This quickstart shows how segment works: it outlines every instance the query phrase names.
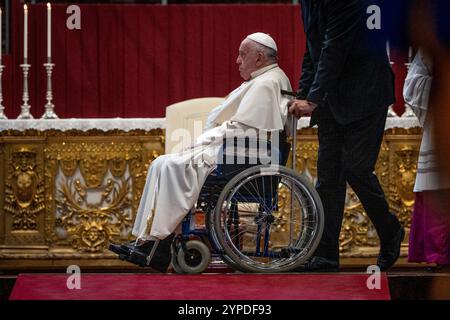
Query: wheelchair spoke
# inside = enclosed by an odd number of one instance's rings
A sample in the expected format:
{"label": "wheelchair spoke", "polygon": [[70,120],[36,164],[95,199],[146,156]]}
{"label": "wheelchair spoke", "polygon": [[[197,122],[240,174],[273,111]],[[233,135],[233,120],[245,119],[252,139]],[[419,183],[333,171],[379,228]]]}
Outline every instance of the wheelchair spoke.
{"label": "wheelchair spoke", "polygon": [[[264,209],[267,212],[271,212],[271,210],[262,202],[255,197],[253,193],[249,190],[245,184],[244,183],[243,187],[251,196],[255,202],[253,202],[259,204],[263,203]],[[242,199],[246,199],[246,196],[237,191],[238,195],[241,195]],[[252,188],[253,186],[254,191],[256,191],[253,185],[253,183],[251,183]]]}
{"label": "wheelchair spoke", "polygon": [[265,170],[253,169],[248,169],[231,180],[221,193],[214,220],[215,232],[219,242],[227,256],[227,260],[232,261],[233,265],[243,270],[258,272],[270,272],[290,269],[309,257],[316,246],[322,230],[323,214],[317,207],[317,196],[314,189],[297,178],[296,174],[283,167],[278,167],[272,172],[268,166],[259,166]]}

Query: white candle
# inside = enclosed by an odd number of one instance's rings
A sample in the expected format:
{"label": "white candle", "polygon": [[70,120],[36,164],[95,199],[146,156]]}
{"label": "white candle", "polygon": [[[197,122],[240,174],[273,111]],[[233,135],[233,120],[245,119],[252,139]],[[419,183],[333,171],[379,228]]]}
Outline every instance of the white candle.
{"label": "white candle", "polygon": [[26,65],[27,61],[27,43],[28,21],[28,9],[26,3],[24,6],[24,62]]}
{"label": "white candle", "polygon": [[412,48],[410,45],[408,53],[408,62],[411,63],[412,61]]}
{"label": "white candle", "polygon": [[50,60],[51,56],[51,7],[50,3],[47,3],[47,56]]}

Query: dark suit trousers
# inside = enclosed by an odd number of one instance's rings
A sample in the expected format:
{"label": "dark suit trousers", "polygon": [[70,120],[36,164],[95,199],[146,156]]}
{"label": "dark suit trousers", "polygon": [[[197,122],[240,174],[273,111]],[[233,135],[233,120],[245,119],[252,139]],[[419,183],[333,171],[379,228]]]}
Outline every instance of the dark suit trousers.
{"label": "dark suit trousers", "polygon": [[400,226],[397,218],[389,212],[389,208],[384,193],[374,172],[384,132],[387,112],[387,108],[347,125],[341,125],[335,121],[326,105],[324,105],[318,121],[319,152],[318,157],[318,179],[316,187],[324,206],[325,220],[324,234],[315,255],[338,261],[339,257],[339,236],[342,223],[346,192],[346,181],[350,185],[357,195],[376,230],[381,241],[389,241]]}

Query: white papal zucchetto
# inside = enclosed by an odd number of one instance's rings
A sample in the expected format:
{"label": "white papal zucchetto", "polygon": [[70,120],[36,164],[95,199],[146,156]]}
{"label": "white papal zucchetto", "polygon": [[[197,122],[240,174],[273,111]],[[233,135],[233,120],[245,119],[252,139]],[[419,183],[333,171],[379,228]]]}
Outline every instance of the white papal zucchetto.
{"label": "white papal zucchetto", "polygon": [[256,32],[258,33],[254,33],[247,36],[247,39],[249,39],[261,44],[267,47],[271,48],[276,51],[277,51],[277,47],[275,42],[273,38],[267,34],[260,32]]}

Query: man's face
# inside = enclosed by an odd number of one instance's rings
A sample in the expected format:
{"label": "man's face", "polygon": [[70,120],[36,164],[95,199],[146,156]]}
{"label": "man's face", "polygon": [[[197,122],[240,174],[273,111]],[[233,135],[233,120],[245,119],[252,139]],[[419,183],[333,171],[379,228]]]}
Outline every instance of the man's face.
{"label": "man's face", "polygon": [[240,75],[246,81],[250,79],[252,73],[260,68],[261,64],[262,64],[261,59],[261,55],[257,51],[251,41],[252,40],[244,39],[241,44],[239,50],[239,54],[237,58],[236,62],[239,66]]}

